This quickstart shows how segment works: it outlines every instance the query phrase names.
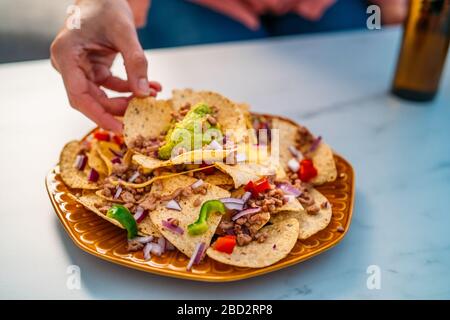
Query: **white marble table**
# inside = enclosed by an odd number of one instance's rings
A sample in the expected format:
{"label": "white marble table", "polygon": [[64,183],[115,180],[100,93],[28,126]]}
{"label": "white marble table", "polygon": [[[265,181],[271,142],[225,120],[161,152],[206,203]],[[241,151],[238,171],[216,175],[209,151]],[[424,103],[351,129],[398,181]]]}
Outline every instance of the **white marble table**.
{"label": "white marble table", "polygon": [[[162,82],[165,87],[164,95],[169,95],[170,89],[189,86],[216,90],[234,99],[249,102],[254,110],[281,114],[297,120],[323,136],[333,147],[353,164],[356,172],[356,199],[353,223],[346,238],[335,248],[306,262],[274,273],[235,283],[209,284],[166,278],[124,268],[98,259],[78,249],[65,233],[52,208],[44,187],[44,177],[57,160],[59,151],[66,141],[79,137],[94,125],[68,107],[62,83],[47,61],[0,65],[0,144],[2,148],[0,190],[1,209],[0,214],[0,298],[165,298],[169,299],[222,298],[248,299],[253,298],[290,299],[329,298],[450,298],[450,69],[448,65],[440,95],[434,103],[426,105],[403,102],[387,95],[399,43],[400,34],[397,28],[383,31],[342,33],[271,40],[152,51],[147,53],[150,60],[149,74]],[[81,270],[81,290],[69,290],[66,286],[68,265],[78,265]],[[369,290],[366,285],[367,267],[376,264],[381,270],[381,289]],[[118,63],[117,72],[124,74]]]}

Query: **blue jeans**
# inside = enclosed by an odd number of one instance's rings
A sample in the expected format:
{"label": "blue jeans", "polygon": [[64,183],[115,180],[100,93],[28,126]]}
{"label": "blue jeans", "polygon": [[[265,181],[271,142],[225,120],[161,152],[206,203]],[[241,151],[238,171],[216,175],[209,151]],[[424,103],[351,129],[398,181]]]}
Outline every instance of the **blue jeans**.
{"label": "blue jeans", "polygon": [[317,21],[309,21],[294,14],[288,14],[284,16],[263,16],[261,26],[257,31],[250,30],[239,23],[225,16],[208,9],[183,0],[153,0],[146,27],[138,31],[140,41],[145,49],[230,41],[253,39],[285,35],[361,28],[365,27],[367,18],[366,11],[367,3],[363,0],[340,0],[326,11],[321,20]]}

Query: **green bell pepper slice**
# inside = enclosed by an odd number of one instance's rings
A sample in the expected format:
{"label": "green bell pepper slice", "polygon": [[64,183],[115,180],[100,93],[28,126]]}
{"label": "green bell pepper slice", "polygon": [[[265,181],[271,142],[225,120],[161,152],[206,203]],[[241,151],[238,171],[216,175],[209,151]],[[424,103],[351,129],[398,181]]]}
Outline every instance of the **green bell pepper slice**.
{"label": "green bell pepper slice", "polygon": [[188,226],[188,233],[191,235],[199,235],[204,233],[208,231],[208,227],[207,220],[211,213],[216,213],[225,214],[226,210],[224,205],[221,201],[217,200],[211,200],[204,202],[200,210],[199,218],[193,223]]}
{"label": "green bell pepper slice", "polygon": [[121,205],[113,205],[107,212],[107,217],[117,220],[127,231],[127,235],[128,239],[131,239],[137,236],[138,230],[136,221],[133,216],[127,208]]}

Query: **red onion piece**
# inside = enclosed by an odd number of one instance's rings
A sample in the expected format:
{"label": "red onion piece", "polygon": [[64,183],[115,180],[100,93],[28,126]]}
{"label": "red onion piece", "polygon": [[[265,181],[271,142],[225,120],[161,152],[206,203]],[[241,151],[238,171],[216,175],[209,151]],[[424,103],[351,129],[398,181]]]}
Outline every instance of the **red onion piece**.
{"label": "red onion piece", "polygon": [[299,157],[300,153],[300,151],[293,146],[289,146],[288,149],[292,155],[293,156],[297,158]]}
{"label": "red onion piece", "polygon": [[190,270],[194,264],[196,264],[200,263],[202,257],[206,246],[204,242],[199,242],[201,243],[197,243],[194,251],[187,266],[187,270]]}
{"label": "red onion piece", "polygon": [[160,237],[159,237],[157,242],[160,247],[161,247],[162,251],[162,253],[164,253],[166,249],[166,242],[167,242],[165,238],[162,236]]}
{"label": "red onion piece", "polygon": [[163,220],[162,223],[163,226],[170,231],[172,231],[174,233],[182,235],[184,232],[184,230],[178,226],[176,226],[169,222],[165,220]]}
{"label": "red onion piece", "polygon": [[300,165],[297,159],[292,158],[292,159],[289,160],[287,165],[292,172],[296,172],[300,169]]}
{"label": "red onion piece", "polygon": [[135,214],[133,216],[137,223],[139,223],[143,221],[148,214],[148,210],[146,210],[142,207],[138,206],[136,209]]}
{"label": "red onion piece", "polygon": [[74,165],[78,170],[83,171],[87,163],[87,156],[83,154],[79,154],[78,156],[77,154]]}
{"label": "red onion piece", "polygon": [[151,258],[151,257],[150,253],[152,249],[153,243],[150,242],[146,244],[143,249],[144,259],[146,260],[150,260]]}
{"label": "red onion piece", "polygon": [[235,198],[230,197],[226,198],[221,198],[220,201],[225,204],[227,203],[231,203],[242,204],[243,206],[244,202],[243,199],[239,198]]}
{"label": "red onion piece", "polygon": [[97,182],[99,178],[99,174],[95,169],[91,168],[91,169],[88,176],[88,181],[91,182]]}
{"label": "red onion piece", "polygon": [[113,158],[111,161],[111,163],[116,164],[121,164],[122,160],[121,162],[121,158],[117,157]]}
{"label": "red onion piece", "polygon": [[151,252],[150,250],[151,254],[158,256],[161,256],[163,252],[163,248],[158,244],[156,243],[152,243]]}
{"label": "red onion piece", "polygon": [[181,211],[182,209],[178,202],[175,200],[174,199],[170,200],[166,205],[166,208],[169,209],[175,210],[177,211]]}
{"label": "red onion piece", "polygon": [[153,241],[154,236],[144,236],[140,237],[136,237],[130,240],[133,240],[139,242],[143,244],[145,244],[149,242]]}
{"label": "red onion piece", "polygon": [[314,152],[317,148],[321,142],[322,138],[321,136],[318,136],[313,142],[310,147],[309,152]]}
{"label": "red onion piece", "polygon": [[257,208],[250,208],[242,211],[238,213],[231,218],[233,222],[240,218],[246,215],[251,214],[257,213],[261,211],[261,208],[259,207],[255,207]]}
{"label": "red onion piece", "polygon": [[116,191],[113,198],[116,199],[118,199],[120,197],[122,190],[123,190],[121,186],[118,186],[116,189]]}
{"label": "red onion piece", "polygon": [[235,210],[242,211],[244,207],[244,204],[240,204],[231,202],[227,203],[224,203],[225,207],[230,210]]}
{"label": "red onion piece", "polygon": [[133,183],[139,176],[140,174],[137,170],[128,180],[128,182]]}
{"label": "red onion piece", "polygon": [[201,179],[198,180],[191,185],[192,190],[193,189],[196,189],[204,184],[204,181]]}
{"label": "red onion piece", "polygon": [[243,200],[244,204],[249,200],[252,194],[250,193],[252,192],[248,192],[248,191],[244,193],[241,199]]}
{"label": "red onion piece", "polygon": [[296,197],[300,196],[302,192],[290,184],[288,183],[282,183],[277,186],[278,188],[278,189],[282,190],[285,195],[292,195]]}

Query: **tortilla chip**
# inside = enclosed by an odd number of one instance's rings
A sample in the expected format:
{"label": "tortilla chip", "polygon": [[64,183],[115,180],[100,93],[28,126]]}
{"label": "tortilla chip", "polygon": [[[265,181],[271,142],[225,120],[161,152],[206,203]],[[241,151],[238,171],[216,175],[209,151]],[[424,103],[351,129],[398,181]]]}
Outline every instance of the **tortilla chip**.
{"label": "tortilla chip", "polygon": [[275,174],[274,170],[265,166],[261,164],[251,163],[239,163],[235,165],[228,165],[217,161],[214,165],[221,171],[229,175],[233,179],[235,188],[239,188],[241,186],[246,184],[250,181],[255,181],[262,177]]}
{"label": "tortilla chip", "polygon": [[270,213],[275,214],[277,214],[281,212],[288,212],[292,211],[293,212],[297,212],[303,210],[305,210],[299,201],[299,200],[294,197],[289,197],[289,201],[282,206],[280,207],[276,207],[276,209],[272,212]]}
{"label": "tortilla chip", "polygon": [[218,186],[233,186],[234,184],[233,180],[229,175],[224,173],[221,171],[215,170],[217,171],[212,174],[208,175],[202,180],[207,183]]}
{"label": "tortilla chip", "polygon": [[157,100],[152,97],[147,98],[133,98],[130,102],[124,116],[124,138],[126,146],[131,146],[131,143],[140,135],[145,138],[154,138],[158,136],[169,128],[172,118],[171,114],[173,110],[172,104],[170,100]]}
{"label": "tortilla chip", "polygon": [[327,227],[331,220],[332,215],[332,211],[331,204],[328,205],[327,208],[323,208],[320,206],[323,202],[328,201],[320,192],[314,189],[308,190],[315,200],[316,204],[318,204],[321,209],[317,214],[313,215],[309,214],[304,210],[285,212],[280,213],[272,216],[271,221],[275,223],[288,219],[294,218],[298,220],[300,226],[300,230],[298,238],[302,240],[306,239]]}
{"label": "tortilla chip", "polygon": [[111,151],[113,151],[117,153],[121,153],[122,151],[120,147],[120,146],[115,143],[106,141],[96,141],[98,142],[94,143],[92,147],[97,151],[107,168],[108,174],[109,175],[111,175],[113,166],[112,160],[118,156]]}
{"label": "tortilla chip", "polygon": [[106,176],[108,175],[108,168],[105,162],[102,158],[98,152],[97,145],[96,143],[92,145],[91,150],[87,153],[88,159],[88,165],[92,168],[96,170],[99,174]]}
{"label": "tortilla chip", "polygon": [[241,267],[258,268],[269,266],[277,262],[287,256],[296,243],[299,231],[299,225],[297,219],[288,219],[272,224],[261,229],[261,232],[267,232],[268,236],[266,240],[262,243],[253,240],[248,246],[236,246],[231,254],[217,251],[210,247],[207,251],[207,255],[214,260],[230,265]]}
{"label": "tortilla chip", "polygon": [[100,198],[109,202],[114,203],[124,203],[126,202],[119,198],[117,199],[112,198],[114,197],[107,197],[104,195],[103,194],[103,190],[100,189],[95,192],[95,196],[96,195]]}
{"label": "tortilla chip", "polygon": [[[154,210],[149,214],[153,222],[166,239],[182,252],[189,257],[193,254],[197,243],[204,242],[208,247],[219,223],[222,217],[220,214],[211,214],[207,221],[209,228],[207,232],[203,234],[195,236],[190,236],[187,229],[188,225],[196,221],[199,215],[201,206],[194,206],[194,202],[197,198],[201,199],[202,203],[208,200],[212,200],[229,197],[230,192],[209,184],[204,184],[208,190],[206,195],[198,195],[194,194],[188,197],[182,197],[179,203],[182,209],[181,211],[171,210],[166,208],[166,203],[162,203]],[[163,190],[157,193],[164,195],[170,194],[178,188],[185,188],[198,180],[187,176],[177,176],[167,179],[161,180],[161,186],[157,186]],[[179,227],[185,231],[182,235],[174,233],[164,227],[162,223],[163,220],[167,221],[170,217],[179,220]]]}
{"label": "tortilla chip", "polygon": [[72,188],[93,189],[99,189],[99,183],[89,182],[88,176],[90,169],[89,165],[86,165],[85,169],[81,171],[75,168],[74,164],[77,156],[82,149],[80,142],[76,141],[71,141],[65,145],[61,153],[59,162],[61,178],[68,187]]}
{"label": "tortilla chip", "polygon": [[204,162],[211,162],[211,163],[219,161],[222,162],[233,150],[229,149],[217,150],[200,150],[195,150],[186,152],[171,159],[164,161],[154,158],[149,157],[141,154],[135,154],[132,159],[134,162],[143,168],[145,173],[148,173],[158,168],[173,166],[183,164],[193,164],[195,163],[200,164]]}
{"label": "tortilla chip", "polygon": [[[334,181],[337,176],[337,171],[332,150],[327,144],[322,141],[314,152],[311,153],[310,156],[319,174],[313,179],[310,181],[315,185],[320,185],[326,182]],[[298,126],[286,120],[276,118],[272,118],[272,128],[279,129],[279,138],[280,152],[279,150],[280,161],[286,171],[289,171],[287,164],[289,160],[294,158],[289,150],[289,146],[293,146],[300,150],[302,146],[299,146],[297,141],[299,136]]]}
{"label": "tortilla chip", "polygon": [[318,175],[311,180],[310,182],[315,185],[319,185],[336,180],[337,176],[337,172],[336,165],[334,159],[332,150],[330,146],[323,142],[321,142],[315,151],[311,153],[311,157],[314,165],[318,172]]}
{"label": "tortilla chip", "polygon": [[[123,229],[124,229],[122,225],[116,220],[111,218],[100,212],[99,207],[114,204],[102,198],[95,194],[91,194],[89,195],[84,195],[78,198],[72,195],[70,195],[73,199],[82,205],[89,210],[93,212],[102,218],[115,225]],[[148,215],[142,222],[138,224],[138,235],[151,235],[160,238],[161,234],[152,222]]]}
{"label": "tortilla chip", "polygon": [[179,109],[187,104],[193,106],[198,103],[205,103],[210,106],[215,106],[218,110],[216,117],[223,133],[227,135],[231,140],[237,143],[245,140],[248,135],[247,128],[247,121],[244,112],[243,113],[244,108],[234,103],[227,98],[217,93],[208,91],[194,91],[190,89],[185,89],[183,90],[173,90],[173,95],[172,99],[174,108]]}

